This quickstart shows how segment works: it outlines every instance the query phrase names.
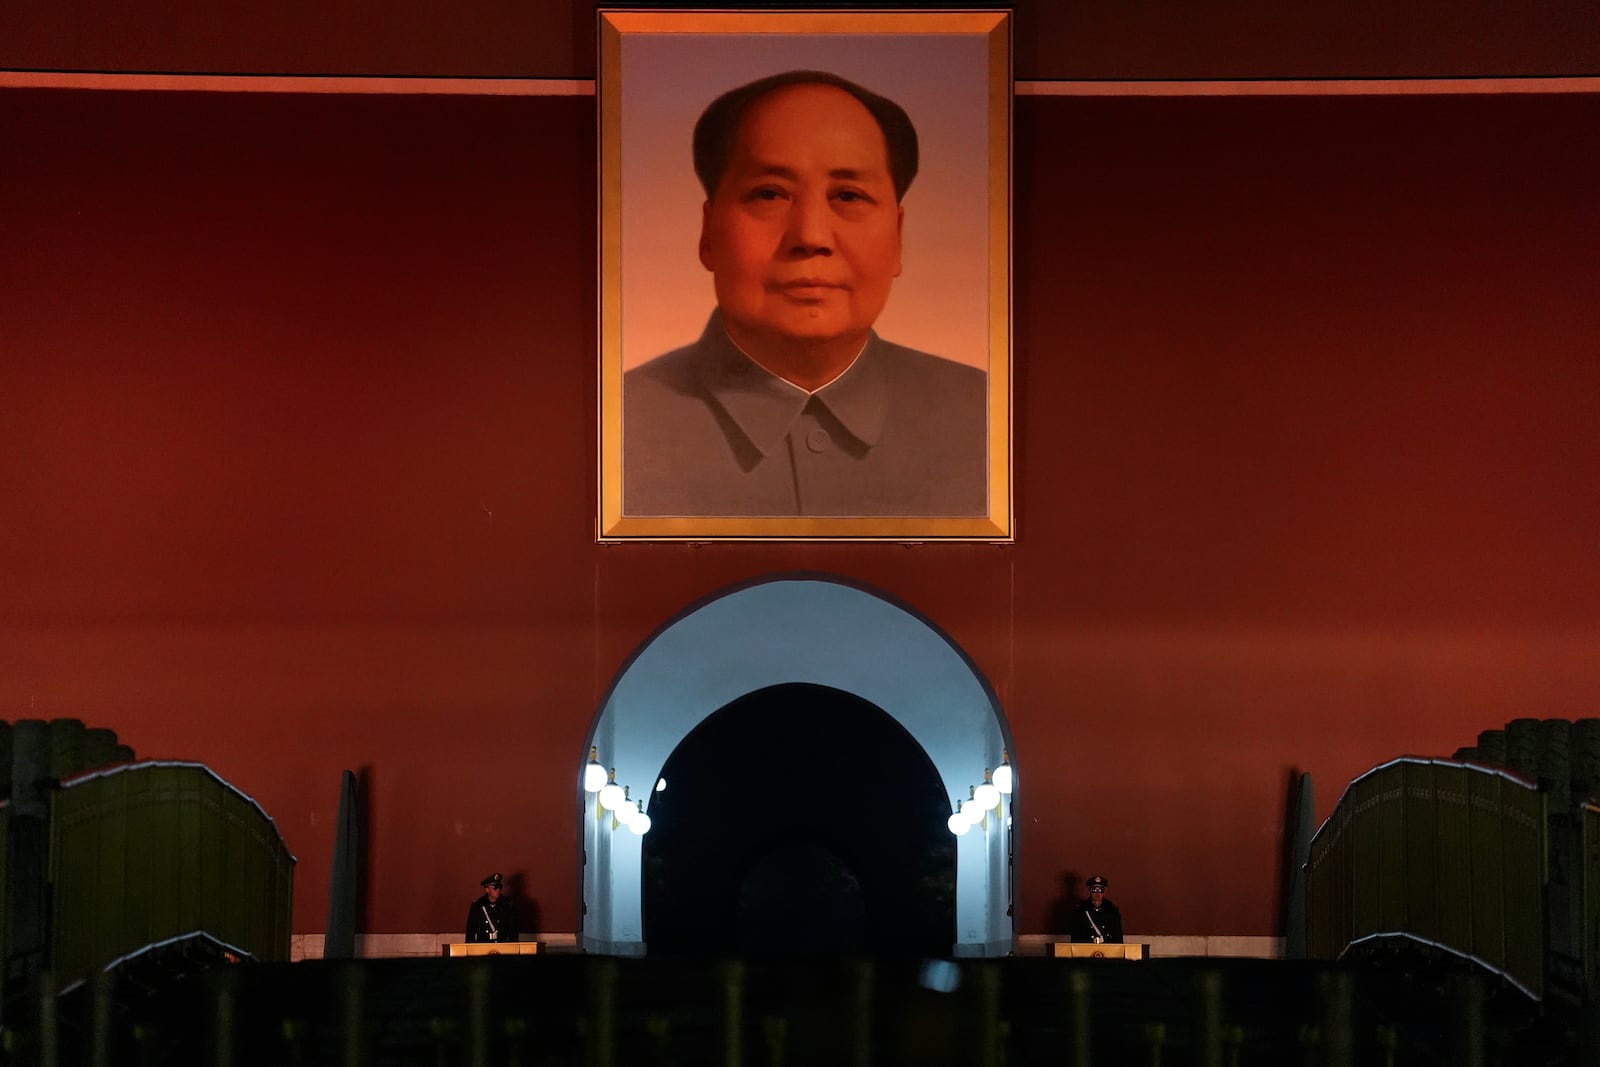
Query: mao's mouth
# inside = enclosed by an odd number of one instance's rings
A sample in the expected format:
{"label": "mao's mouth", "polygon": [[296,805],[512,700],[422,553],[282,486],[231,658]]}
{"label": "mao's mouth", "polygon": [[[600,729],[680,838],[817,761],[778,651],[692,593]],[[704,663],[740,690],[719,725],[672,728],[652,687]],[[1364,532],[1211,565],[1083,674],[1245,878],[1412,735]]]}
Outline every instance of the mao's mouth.
{"label": "mao's mouth", "polygon": [[847,289],[845,285],[823,279],[811,278],[802,278],[776,284],[775,289],[787,296],[800,299],[819,298]]}

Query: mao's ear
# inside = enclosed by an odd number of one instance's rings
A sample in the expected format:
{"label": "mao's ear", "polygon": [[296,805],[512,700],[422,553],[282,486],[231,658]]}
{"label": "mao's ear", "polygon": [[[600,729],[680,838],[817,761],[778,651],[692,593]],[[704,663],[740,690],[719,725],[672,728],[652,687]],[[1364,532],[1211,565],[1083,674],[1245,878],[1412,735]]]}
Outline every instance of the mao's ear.
{"label": "mao's ear", "polygon": [[904,207],[897,207],[896,239],[897,245],[897,256],[892,277],[899,277],[902,271],[901,252],[903,244]]}
{"label": "mao's ear", "polygon": [[713,270],[711,258],[711,242],[709,233],[711,204],[708,199],[702,206],[702,226],[698,249],[699,258],[704,268],[708,270]]}

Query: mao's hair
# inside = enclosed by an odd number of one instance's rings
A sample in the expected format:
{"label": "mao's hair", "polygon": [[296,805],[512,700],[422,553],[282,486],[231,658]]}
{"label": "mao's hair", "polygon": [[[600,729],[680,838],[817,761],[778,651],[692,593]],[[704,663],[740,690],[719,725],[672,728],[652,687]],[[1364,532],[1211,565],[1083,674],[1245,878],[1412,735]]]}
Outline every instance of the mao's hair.
{"label": "mao's hair", "polygon": [[794,70],[769,76],[736,88],[719,96],[704,110],[696,124],[693,137],[694,169],[709,199],[713,197],[731,157],[742,120],[750,107],[768,94],[793,85],[820,85],[838,88],[858,100],[873,117],[885,137],[889,169],[897,200],[902,198],[917,173],[919,162],[918,140],[915,128],[905,110],[893,101],[836,74],[812,70]]}

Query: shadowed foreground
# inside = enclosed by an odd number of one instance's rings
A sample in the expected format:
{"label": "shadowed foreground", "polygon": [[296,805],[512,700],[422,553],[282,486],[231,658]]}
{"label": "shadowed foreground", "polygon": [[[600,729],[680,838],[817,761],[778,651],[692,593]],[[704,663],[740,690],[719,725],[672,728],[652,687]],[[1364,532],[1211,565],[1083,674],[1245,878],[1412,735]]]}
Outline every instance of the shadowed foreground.
{"label": "shadowed foreground", "polygon": [[104,977],[58,998],[56,1012],[11,1012],[6,1043],[14,1062],[38,1062],[49,1034],[59,1045],[59,1062],[251,1065],[285,1064],[636,1065],[866,1065],[1137,1064],[1518,1065],[1581,1063],[1570,1020],[1549,1017],[1519,993],[1461,971],[1245,960],[1071,961],[1032,958],[964,962],[914,960],[711,961],[549,956],[241,964]]}

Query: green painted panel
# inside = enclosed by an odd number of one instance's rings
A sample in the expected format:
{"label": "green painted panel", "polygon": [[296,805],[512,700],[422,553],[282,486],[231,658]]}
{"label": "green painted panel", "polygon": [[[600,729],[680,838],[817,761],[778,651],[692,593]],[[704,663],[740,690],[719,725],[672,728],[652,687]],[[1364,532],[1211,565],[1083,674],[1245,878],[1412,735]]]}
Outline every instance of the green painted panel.
{"label": "green painted panel", "polygon": [[157,776],[152,772],[118,774],[107,780],[120,782],[124,789],[126,830],[124,860],[127,893],[119,917],[130,944],[146,944],[156,939],[155,930],[165,928],[176,906],[161,878],[162,859],[171,853],[172,841],[162,841],[163,807],[155,795]]}
{"label": "green painted panel", "polygon": [[1350,942],[1350,886],[1349,869],[1350,807],[1345,796],[1312,840],[1312,856],[1318,857],[1315,863],[1315,881],[1307,881],[1306,913],[1315,916],[1306,948],[1315,957],[1334,961]]}
{"label": "green painted panel", "polygon": [[175,814],[176,858],[171,867],[171,892],[181,914],[199,917],[201,910],[202,888],[200,872],[204,860],[201,828],[203,812],[197,788],[187,795],[180,795]]}
{"label": "green painted panel", "polygon": [[199,891],[198,910],[199,924],[203,929],[220,931],[226,929],[224,910],[226,886],[226,856],[227,850],[226,829],[220,798],[215,792],[201,789],[197,791],[197,805],[200,812],[198,861]]}
{"label": "green painted panel", "polygon": [[[224,864],[222,873],[225,885],[261,884],[251,868],[250,858],[256,847],[245,814],[246,802],[233,794],[219,795],[220,811],[224,828]],[[225,939],[233,943],[255,940],[259,933],[250,921],[250,911],[256,896],[249,894],[229,894],[222,897],[222,923],[219,928],[226,932]]]}
{"label": "green painted panel", "polygon": [[1351,881],[1347,875],[1349,864],[1350,814],[1347,806],[1341,810],[1338,817],[1339,833],[1334,849],[1330,852],[1330,874],[1333,890],[1330,900],[1330,915],[1333,940],[1329,946],[1328,958],[1336,958],[1348,944],[1351,938],[1351,918],[1352,912]]}
{"label": "green painted panel", "polygon": [[1584,947],[1585,980],[1591,999],[1600,995],[1600,806],[1585,804],[1582,810],[1583,894],[1581,943]]}
{"label": "green painted panel", "polygon": [[[240,852],[242,884],[272,886],[275,880],[275,872],[271,852],[266,847],[266,828],[256,820],[246,819],[248,813],[241,810],[246,839],[249,847]],[[272,944],[276,936],[274,902],[268,893],[239,895],[242,935],[257,944]]]}
{"label": "green painted panel", "polygon": [[[0,982],[3,982],[5,952],[8,945],[6,934],[6,919],[9,903],[7,893],[8,879],[5,868],[8,854],[11,816],[10,804],[0,804]],[[3,996],[3,989],[0,989],[0,1003],[4,1003]]]}
{"label": "green painted panel", "polygon": [[1501,912],[1504,917],[1504,967],[1509,974],[1538,995],[1543,995],[1546,944],[1545,858],[1548,854],[1546,809],[1548,794],[1502,780],[1501,796],[1504,815],[1501,826],[1504,879]]}
{"label": "green painted panel", "polygon": [[1469,846],[1470,824],[1467,779],[1470,772],[1463,767],[1435,765],[1436,818],[1435,847],[1437,878],[1435,888],[1440,942],[1468,952],[1472,942],[1472,910],[1469,889],[1473,880]]}
{"label": "green painted panel", "polygon": [[1406,909],[1407,869],[1405,807],[1405,763],[1394,763],[1378,771],[1374,776],[1377,786],[1372,822],[1379,858],[1376,876],[1378,895],[1378,928],[1383,931],[1403,931],[1408,929]]}
{"label": "green painted panel", "polygon": [[[51,938],[51,967],[61,984],[86,977],[106,950],[107,940],[101,925],[101,840],[108,814],[113,818],[121,810],[113,789],[101,780],[94,780],[75,790],[58,790],[51,793],[50,879],[52,892]],[[120,868],[106,873],[120,876]],[[115,946],[115,935],[108,940]]]}
{"label": "green painted panel", "polygon": [[127,904],[129,878],[128,819],[124,802],[123,783],[113,778],[95,781],[100,796],[92,810],[96,833],[85,832],[84,838],[92,840],[92,849],[83,859],[90,868],[84,876],[93,880],[95,890],[91,904],[94,913],[88,917],[94,928],[95,959],[108,950],[114,952],[123,944],[129,910]]}
{"label": "green painted panel", "polygon": [[1352,785],[1347,799],[1354,805],[1350,831],[1350,862],[1356,875],[1351,881],[1351,895],[1352,905],[1351,930],[1352,939],[1359,939],[1382,931],[1381,916],[1381,875],[1382,857],[1378,827],[1382,815],[1378,809],[1382,787],[1381,775],[1373,772]]}
{"label": "green painted panel", "polygon": [[1472,938],[1464,947],[1472,955],[1496,968],[1505,967],[1505,925],[1504,892],[1505,878],[1502,823],[1504,816],[1501,794],[1502,778],[1490,773],[1468,773],[1467,778],[1470,808],[1469,848],[1472,877],[1466,887],[1471,897],[1472,917]]}
{"label": "green painted panel", "polygon": [[[1397,932],[1444,945],[1502,971],[1536,995],[1543,995],[1545,956],[1545,887],[1548,859],[1547,794],[1496,770],[1405,758],[1375,769],[1352,783],[1313,843],[1308,871],[1308,942],[1313,954],[1324,958],[1339,954],[1351,942],[1376,933]],[[1600,900],[1588,900],[1589,915],[1600,910]],[[1595,950],[1600,952],[1600,939],[1586,933]],[[1600,855],[1585,861],[1600,868]],[[1587,831],[1600,838],[1600,825]]]}
{"label": "green painted panel", "polygon": [[83,978],[116,958],[155,942],[201,930],[264,959],[287,959],[291,878],[274,873],[291,871],[293,862],[271,823],[254,804],[199,765],[144,765],[121,768],[71,784],[54,793],[51,826],[51,865],[55,896],[55,971],[63,984]]}
{"label": "green painted panel", "polygon": [[1336,823],[1340,813],[1338,809],[1313,837],[1308,853],[1306,872],[1306,893],[1307,951],[1310,958],[1331,959],[1336,952],[1335,941],[1342,931],[1335,929],[1333,897],[1344,887],[1334,877],[1335,859],[1334,852],[1339,835]]}
{"label": "green painted panel", "polygon": [[[6,1003],[5,974],[7,969],[6,962],[9,956],[9,941],[7,927],[7,916],[9,912],[9,901],[7,889],[10,880],[7,865],[10,833],[11,811],[9,803],[2,803],[0,807],[0,1004]],[[9,762],[10,726],[6,723],[2,732],[5,740],[6,756]],[[6,772],[7,792],[9,794],[9,767]]]}
{"label": "green painted panel", "polygon": [[1408,762],[1402,765],[1404,784],[1404,810],[1403,847],[1405,854],[1404,910],[1407,931],[1427,940],[1436,941],[1440,935],[1439,904],[1439,858],[1436,845],[1438,804],[1435,781],[1436,765],[1422,762]]}

